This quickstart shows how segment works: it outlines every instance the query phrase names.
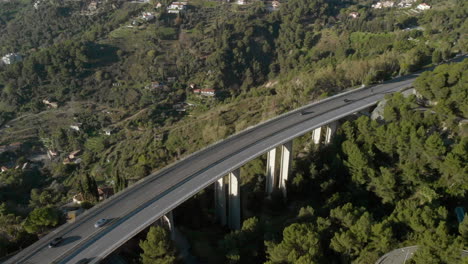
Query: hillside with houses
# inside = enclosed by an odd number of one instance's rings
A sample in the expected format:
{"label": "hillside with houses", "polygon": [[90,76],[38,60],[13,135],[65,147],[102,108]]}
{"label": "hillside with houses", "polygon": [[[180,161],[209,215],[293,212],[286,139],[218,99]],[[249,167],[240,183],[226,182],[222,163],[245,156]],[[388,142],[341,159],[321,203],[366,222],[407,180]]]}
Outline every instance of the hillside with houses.
{"label": "hillside with houses", "polygon": [[[379,83],[440,64],[468,51],[467,26],[468,2],[456,0],[337,1],[313,0],[262,1],[258,0],[217,1],[99,0],[2,0],[0,4],[0,220],[0,259],[25,247],[67,221],[73,221],[81,213],[150,174],[208,145],[287,111],[347,90]],[[297,211],[274,214],[282,199],[260,200],[264,156],[245,166],[244,181],[253,208],[246,208],[246,227],[237,233],[218,227],[213,228],[209,209],[193,210],[209,203],[212,193],[201,193],[181,207],[180,215],[193,215],[193,222],[181,220],[181,231],[193,247],[190,252],[202,263],[296,263],[282,253],[290,248],[283,233],[299,227],[322,238],[309,263],[372,263],[387,249],[419,242],[428,244],[428,237],[419,236],[416,212],[425,214],[422,226],[439,230],[436,236],[448,237],[461,244],[467,234],[459,235],[452,218],[442,207],[456,204],[465,195],[466,187],[459,179],[463,164],[451,171],[444,166],[463,163],[466,127],[456,122],[466,117],[466,91],[461,88],[466,71],[466,61],[450,68],[443,68],[422,77],[418,88],[424,97],[431,97],[437,117],[408,116],[406,110],[418,102],[415,98],[390,98],[392,109],[387,109],[386,119],[397,123],[402,130],[427,136],[415,126],[443,131],[443,138],[433,139],[436,146],[419,149],[427,156],[415,158],[419,163],[413,168],[398,162],[399,152],[382,140],[399,134],[390,125],[362,119],[352,121],[341,133],[341,140],[319,155],[306,138],[297,143],[304,158],[296,165],[297,182],[319,180],[320,186],[311,185],[327,209],[319,209],[304,190],[294,187],[296,201],[288,205]],[[146,239],[146,231],[119,250],[120,257],[130,263],[141,263],[143,250],[137,241]],[[372,175],[362,180],[352,169],[365,166],[349,157],[351,152],[359,153],[372,169]],[[368,204],[357,200],[352,206],[344,203],[354,195],[375,200],[376,209],[363,218]],[[326,179],[335,172],[334,165],[347,178],[348,188]],[[439,175],[453,179],[462,190],[455,191],[444,182],[432,180]],[[366,125],[382,134],[380,138],[358,136]],[[411,182],[402,196],[395,195],[399,181]],[[376,154],[388,159],[387,169],[381,169],[381,162],[372,163]],[[394,185],[387,187],[375,176],[382,173]],[[416,211],[398,214],[392,209],[406,206]],[[432,155],[441,141],[446,147],[437,158]],[[431,75],[446,76],[443,83],[431,79]],[[407,235],[393,235],[399,228],[408,231]],[[389,179],[390,172],[399,175],[396,183]],[[434,250],[435,254],[448,264],[441,251]],[[455,87],[456,93],[448,95],[446,87]],[[415,148],[427,142],[411,141]],[[412,174],[417,172],[428,176],[421,179]],[[388,239],[388,244],[379,243],[379,238]],[[316,168],[310,164],[317,160],[321,162]],[[452,248],[446,240],[443,249]],[[246,246],[244,240],[256,241]],[[357,230],[360,225],[368,231]]]}

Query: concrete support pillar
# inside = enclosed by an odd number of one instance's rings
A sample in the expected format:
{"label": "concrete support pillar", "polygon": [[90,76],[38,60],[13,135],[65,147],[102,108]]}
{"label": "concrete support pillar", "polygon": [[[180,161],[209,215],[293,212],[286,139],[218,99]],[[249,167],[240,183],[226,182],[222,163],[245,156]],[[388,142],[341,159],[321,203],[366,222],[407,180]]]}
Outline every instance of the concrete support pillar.
{"label": "concrete support pillar", "polygon": [[175,228],[174,224],[172,210],[165,215],[164,214],[163,219],[167,226],[170,231],[171,235],[171,239],[174,240],[175,240]]}
{"label": "concrete support pillar", "polygon": [[267,157],[266,178],[266,194],[269,195],[272,193],[275,187],[276,181],[275,167],[276,159],[276,147],[267,152]]}
{"label": "concrete support pillar", "polygon": [[312,131],[312,137],[314,144],[319,145],[321,143],[322,127],[319,127],[317,128]]}
{"label": "concrete support pillar", "polygon": [[214,183],[215,187],[215,211],[216,217],[222,226],[226,225],[226,189],[224,179],[224,177],[223,177],[219,179]]}
{"label": "concrete support pillar", "polygon": [[282,145],[281,150],[282,148],[281,155],[281,166],[280,171],[279,188],[283,193],[283,195],[286,199],[286,183],[289,177],[291,167],[292,157],[292,148],[293,144],[292,140]]}
{"label": "concrete support pillar", "polygon": [[326,130],[325,143],[328,144],[332,141],[331,140],[337,129],[338,125],[337,121],[335,121],[333,122],[328,124],[326,128]]}
{"label": "concrete support pillar", "polygon": [[228,225],[230,229],[236,230],[240,229],[241,225],[241,214],[240,191],[240,169],[237,169],[229,173],[229,214]]}

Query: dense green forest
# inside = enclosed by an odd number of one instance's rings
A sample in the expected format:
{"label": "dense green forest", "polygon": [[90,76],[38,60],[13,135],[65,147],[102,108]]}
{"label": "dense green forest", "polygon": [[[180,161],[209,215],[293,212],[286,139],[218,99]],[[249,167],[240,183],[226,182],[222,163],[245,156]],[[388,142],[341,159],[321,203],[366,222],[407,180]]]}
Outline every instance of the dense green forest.
{"label": "dense green forest", "polygon": [[[200,0],[189,1],[188,11],[176,15],[164,12],[170,1],[162,1],[162,8],[156,8],[156,0],[144,5],[119,1],[99,2],[97,9],[91,12],[86,1],[41,1],[36,9],[33,1],[14,0],[0,3],[0,56],[13,52],[21,54],[24,60],[10,65],[0,65],[0,147],[21,142],[21,148],[0,152],[0,165],[9,168],[0,174],[0,218],[3,224],[0,234],[0,257],[26,246],[65,220],[59,209],[79,192],[83,194],[86,208],[98,202],[97,186],[111,186],[117,192],[153,171],[227,136],[301,105],[362,84],[374,84],[442,62],[468,50],[467,27],[468,2],[460,0],[427,1],[433,8],[416,14],[396,8],[378,10],[371,8],[372,1],[362,0],[337,1],[309,0],[293,0],[282,2],[278,11],[269,12],[264,2],[255,1],[246,5]],[[291,196],[287,209],[293,207],[294,215],[275,207],[275,201],[253,202],[249,212],[262,207],[265,215],[252,215],[240,230],[220,238],[221,230],[214,235],[219,242],[216,251],[225,253],[210,261],[289,263],[299,261],[303,263],[335,261],[369,263],[393,247],[417,244],[427,246],[413,259],[421,263],[432,254],[448,263],[456,254],[441,254],[467,245],[464,223],[459,234],[454,220],[453,207],[466,199],[466,126],[458,125],[467,117],[466,62],[450,66],[439,66],[433,73],[424,73],[415,84],[420,96],[407,98],[397,95],[388,99],[383,122],[363,118],[344,124],[333,146],[313,150],[296,163],[296,177],[290,182]],[[246,181],[250,200],[263,201],[260,183]],[[261,159],[244,168],[245,174],[257,179],[264,173]],[[216,97],[203,97],[192,94],[191,83],[198,88],[216,89]],[[74,150],[81,150],[78,162],[64,162]],[[156,19],[147,22],[140,17],[143,11],[154,12]],[[308,245],[299,252],[284,256],[298,244]],[[301,241],[297,233],[309,233],[312,241]],[[191,105],[178,112],[175,105],[184,102]],[[150,240],[167,236],[160,229]],[[359,18],[350,18],[349,12],[359,12]],[[57,107],[50,107],[42,101],[56,102]],[[429,243],[431,238],[438,242],[439,249]],[[156,81],[163,88],[151,88]]]}

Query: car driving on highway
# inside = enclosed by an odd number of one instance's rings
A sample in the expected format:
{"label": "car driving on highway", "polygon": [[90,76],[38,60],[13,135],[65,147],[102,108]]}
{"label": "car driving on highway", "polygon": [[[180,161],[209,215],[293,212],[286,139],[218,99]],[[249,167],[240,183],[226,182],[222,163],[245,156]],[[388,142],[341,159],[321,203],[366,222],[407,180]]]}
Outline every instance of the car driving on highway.
{"label": "car driving on highway", "polygon": [[48,247],[51,248],[55,247],[63,241],[63,238],[61,237],[57,237],[55,238],[49,243]]}
{"label": "car driving on highway", "polygon": [[107,223],[108,219],[103,218],[103,219],[98,220],[94,225],[95,228],[97,228],[101,227]]}

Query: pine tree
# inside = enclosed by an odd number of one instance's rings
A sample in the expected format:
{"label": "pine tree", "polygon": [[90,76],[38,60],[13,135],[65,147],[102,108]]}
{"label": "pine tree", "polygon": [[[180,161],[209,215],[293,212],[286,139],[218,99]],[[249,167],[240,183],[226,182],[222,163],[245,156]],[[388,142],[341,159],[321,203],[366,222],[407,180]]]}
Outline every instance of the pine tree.
{"label": "pine tree", "polygon": [[302,224],[296,223],[285,228],[283,232],[283,240],[277,245],[270,242],[266,242],[269,261],[266,263],[318,263],[319,258],[322,256],[322,250],[320,244],[320,236],[311,223],[306,223]]}
{"label": "pine tree", "polygon": [[35,233],[44,231],[47,227],[51,227],[56,226],[59,222],[60,218],[60,214],[56,209],[49,207],[45,208],[37,208],[30,213],[28,217],[24,223],[25,230],[29,233]]}
{"label": "pine tree", "polygon": [[162,227],[158,226],[156,227],[152,226],[149,231],[147,235],[147,239],[143,241],[142,239],[140,242],[140,246],[144,252],[141,254],[142,262],[144,264],[171,264],[176,263],[175,251],[173,247],[172,243],[170,239],[170,235],[168,231]]}
{"label": "pine tree", "polygon": [[221,249],[225,252],[225,255],[229,263],[258,263],[259,259],[263,256],[262,252],[264,252],[263,247],[263,235],[261,231],[261,227],[257,218],[253,216],[253,218],[246,219],[243,223],[241,230],[237,230],[230,233],[225,236],[223,240],[221,240],[219,244]]}

